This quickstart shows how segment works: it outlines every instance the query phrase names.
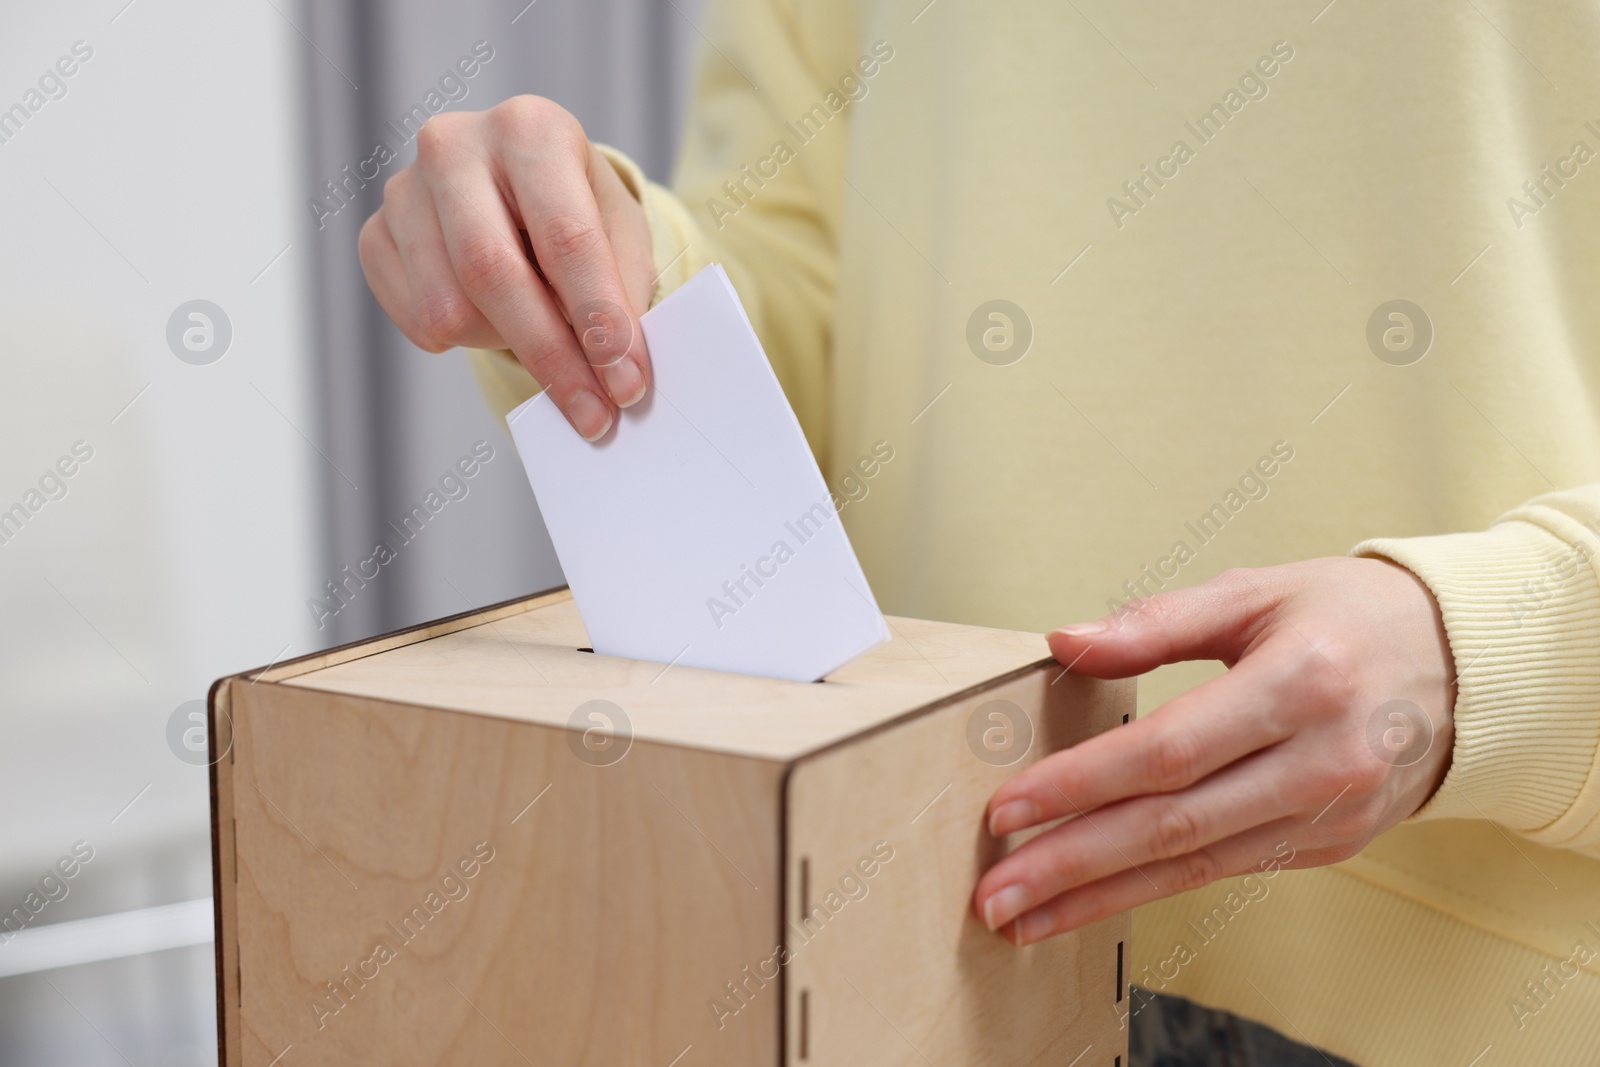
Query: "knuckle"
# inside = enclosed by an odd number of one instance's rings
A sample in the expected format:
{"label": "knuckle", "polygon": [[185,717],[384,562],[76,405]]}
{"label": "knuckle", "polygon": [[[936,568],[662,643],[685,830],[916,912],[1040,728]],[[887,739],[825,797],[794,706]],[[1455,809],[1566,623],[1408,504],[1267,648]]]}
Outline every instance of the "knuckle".
{"label": "knuckle", "polygon": [[605,242],[600,229],[589,220],[575,215],[554,215],[546,218],[541,225],[542,247],[559,260],[570,260],[582,258],[594,251],[597,246]]}
{"label": "knuckle", "polygon": [[488,234],[467,239],[455,259],[454,266],[458,277],[469,292],[494,292],[506,288],[516,276],[519,268],[517,260],[521,256],[503,242]]}
{"label": "knuckle", "polygon": [[1084,881],[1085,869],[1082,851],[1056,847],[1041,856],[1041,860],[1028,880],[1036,901],[1050,897],[1063,890],[1080,884]]}
{"label": "knuckle", "polygon": [[579,391],[585,387],[582,381],[574,376],[572,361],[559,351],[545,344],[532,347],[525,361],[525,366],[534,379],[543,386],[560,409],[565,411]]}
{"label": "knuckle", "polygon": [[1348,695],[1350,670],[1348,652],[1341,642],[1334,640],[1318,640],[1313,636],[1296,642],[1297,650],[1291,661],[1291,668],[1295,683],[1307,697],[1310,707],[1319,712],[1339,703]]}
{"label": "knuckle", "polygon": [[1219,573],[1210,583],[1218,597],[1228,608],[1249,618],[1252,626],[1269,613],[1276,599],[1271,576],[1260,569],[1237,567],[1231,567]]}
{"label": "knuckle", "polygon": [[1148,749],[1147,777],[1157,791],[1168,792],[1187,786],[1197,779],[1200,764],[1199,755],[1192,740],[1182,733],[1167,732],[1157,737]]}
{"label": "knuckle", "polygon": [[1210,884],[1220,878],[1220,870],[1214,858],[1205,849],[1190,853],[1178,861],[1174,871],[1174,886],[1177,892],[1186,892],[1198,889]]}
{"label": "knuckle", "polygon": [[1342,694],[1348,692],[1350,685],[1348,680],[1357,673],[1357,654],[1345,637],[1324,635],[1316,635],[1316,656],[1324,682]]}
{"label": "knuckle", "polygon": [[381,236],[377,230],[385,224],[381,217],[381,208],[365,220],[358,234],[357,251],[364,268],[370,271],[373,264],[373,259],[379,248]]}
{"label": "knuckle", "polygon": [[428,294],[417,309],[418,326],[431,340],[451,345],[461,336],[474,317],[475,310],[462,294],[453,292]]}
{"label": "knuckle", "polygon": [[555,105],[549,99],[530,94],[521,94],[507,98],[489,110],[490,118],[497,128],[504,129],[537,123]]}
{"label": "knuckle", "polygon": [[1166,807],[1157,818],[1153,830],[1153,855],[1157,858],[1170,858],[1184,855],[1193,851],[1199,843],[1200,835],[1198,824],[1193,814],[1184,807],[1174,804]]}
{"label": "knuckle", "polygon": [[432,354],[442,353],[452,346],[441,342],[427,335],[414,325],[408,324],[402,327],[402,331],[415,347],[425,352]]}
{"label": "knuckle", "polygon": [[409,192],[413,178],[412,168],[407,166],[385,180],[382,189],[384,204],[391,205],[399,203]]}
{"label": "knuckle", "polygon": [[1258,576],[1249,568],[1231,567],[1220,572],[1209,581],[1196,588],[1204,590],[1207,596],[1221,605],[1232,607],[1236,605],[1254,605],[1262,600],[1261,585]]}
{"label": "knuckle", "polygon": [[450,112],[443,112],[428,119],[419,129],[416,137],[418,162],[432,168],[449,155],[455,143],[456,115]]}
{"label": "knuckle", "polygon": [[1035,801],[1042,813],[1077,814],[1080,810],[1077,800],[1089,791],[1089,784],[1085,779],[1085,772],[1073,761],[1065,759],[1066,752],[1053,753],[1025,772],[1029,786],[1026,795]]}
{"label": "knuckle", "polygon": [[1361,847],[1359,843],[1366,840],[1372,827],[1370,817],[1363,811],[1353,809],[1324,821],[1323,831],[1331,841],[1327,848],[1339,849],[1353,846],[1352,854]]}
{"label": "knuckle", "polygon": [[1354,749],[1347,776],[1351,788],[1351,792],[1357,796],[1369,796],[1379,791],[1387,781],[1392,768],[1363,747]]}
{"label": "knuckle", "polygon": [[1147,626],[1158,631],[1177,620],[1177,611],[1174,599],[1170,594],[1177,591],[1170,590],[1136,598],[1130,602],[1131,606],[1128,613],[1140,626]]}
{"label": "knuckle", "polygon": [[1337,768],[1315,775],[1304,788],[1285,798],[1285,807],[1296,807],[1312,820],[1314,830],[1331,839],[1341,839],[1367,832],[1372,823],[1371,802],[1381,794],[1389,769],[1363,747],[1351,746],[1347,755],[1336,755]]}
{"label": "knuckle", "polygon": [[1218,574],[1214,580],[1218,585],[1235,590],[1248,590],[1253,588],[1250,569],[1242,567],[1229,567]]}
{"label": "knuckle", "polygon": [[581,126],[572,114],[553,100],[532,94],[522,94],[508,99],[497,105],[490,113],[498,131],[503,134],[536,131],[542,138],[571,136],[575,131],[581,134]]}

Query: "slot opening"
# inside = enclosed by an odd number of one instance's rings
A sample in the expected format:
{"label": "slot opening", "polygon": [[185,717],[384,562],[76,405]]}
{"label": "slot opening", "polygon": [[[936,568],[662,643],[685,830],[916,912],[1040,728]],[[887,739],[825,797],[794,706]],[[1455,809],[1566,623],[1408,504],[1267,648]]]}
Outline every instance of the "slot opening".
{"label": "slot opening", "polygon": [[809,990],[801,989],[799,996],[799,1015],[798,1056],[801,1061],[807,1060],[809,1055]]}

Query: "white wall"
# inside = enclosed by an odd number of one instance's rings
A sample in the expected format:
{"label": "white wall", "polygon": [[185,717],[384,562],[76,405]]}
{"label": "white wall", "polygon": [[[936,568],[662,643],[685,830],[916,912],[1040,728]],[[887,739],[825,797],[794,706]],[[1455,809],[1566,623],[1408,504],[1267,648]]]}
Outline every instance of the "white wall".
{"label": "white wall", "polygon": [[[79,40],[93,53],[0,151],[0,509],[17,502],[79,440],[94,454],[0,551],[0,912],[22,903],[30,884],[79,839],[95,854],[36,922],[63,920],[209,895],[207,772],[176,757],[167,745],[167,719],[180,702],[201,698],[216,675],[271,661],[288,644],[305,651],[313,638],[303,604],[284,591],[313,585],[317,453],[300,434],[314,435],[306,336],[305,260],[294,239],[300,219],[298,53],[307,45],[268,3],[220,4],[181,0],[101,0],[71,4],[8,4],[0,16],[0,109],[16,103]],[[0,1063],[214,1062],[208,1003],[186,994],[211,970],[208,946],[0,981]],[[222,307],[234,332],[227,354],[207,367],[182,363],[167,346],[167,318],[179,304],[200,297]]]}

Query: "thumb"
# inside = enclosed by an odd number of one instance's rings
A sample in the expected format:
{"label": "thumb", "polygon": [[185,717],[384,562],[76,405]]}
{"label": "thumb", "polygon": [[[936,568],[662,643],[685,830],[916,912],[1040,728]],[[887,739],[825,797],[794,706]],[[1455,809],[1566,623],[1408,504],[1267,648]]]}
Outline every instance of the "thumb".
{"label": "thumb", "polygon": [[1120,678],[1141,674],[1163,664],[1193,660],[1219,660],[1231,667],[1245,652],[1269,620],[1281,597],[1263,571],[1231,570],[1195,587],[1161,592],[1153,596],[1129,601],[1114,613],[1093,622],[1074,624],[1052,631],[1047,637],[1052,656],[1075,672],[1101,678]]}

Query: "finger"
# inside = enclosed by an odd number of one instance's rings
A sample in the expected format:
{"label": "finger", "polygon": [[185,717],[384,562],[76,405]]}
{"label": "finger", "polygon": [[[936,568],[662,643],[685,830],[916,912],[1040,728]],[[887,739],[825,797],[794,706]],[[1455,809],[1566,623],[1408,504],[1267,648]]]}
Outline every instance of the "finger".
{"label": "finger", "polygon": [[[1286,819],[1261,826],[1181,857],[1161,861],[1135,870],[1123,871],[1058,896],[1028,910],[1001,931],[1014,945],[1028,945],[1153,901],[1206,886],[1221,878],[1254,873],[1257,877],[1238,898],[1242,902],[1259,902],[1270,890],[1269,879],[1290,866],[1306,866],[1291,843],[1296,824]],[[1223,908],[1230,919],[1238,910]]]}
{"label": "finger", "polygon": [[381,207],[363,224],[358,241],[358,254],[370,288],[383,309],[412,343],[429,351],[429,341],[418,327],[411,310],[412,304],[408,279]]}
{"label": "finger", "polygon": [[1068,820],[1032,838],[996,863],[980,880],[976,890],[986,925],[995,930],[1036,904],[1126,870],[1135,870],[1188,854],[1270,822],[1296,814],[1313,801],[1306,778],[1284,781],[1281,770],[1267,764],[1272,756],[1260,752],[1177,794],[1136,797]]}
{"label": "finger", "polygon": [[441,152],[428,176],[450,260],[465,292],[584,439],[595,441],[609,430],[615,415],[549,290],[538,279],[522,248],[513,219],[488,173],[480,168],[457,166]]}
{"label": "finger", "polygon": [[[525,105],[496,112],[497,120],[508,124],[503,176],[510,187],[523,228],[527,231],[541,271],[558,296],[586,359],[595,369],[613,401],[624,408],[640,400],[647,389],[649,361],[630,297],[625,289],[591,184],[589,143],[574,119],[549,102],[530,99]],[[526,136],[529,125],[541,128],[537,139]]]}
{"label": "finger", "polygon": [[1114,614],[1095,621],[1061,628],[1047,635],[1053,656],[1076,672],[1103,678],[1131,677],[1168,663],[1190,660],[1217,659],[1232,666],[1262,631],[1275,606],[1275,584],[1265,571],[1230,571],[1197,586],[1163,592],[1128,604]]}
{"label": "finger", "polygon": [[590,179],[617,265],[630,299],[630,307],[638,315],[649,308],[657,287],[653,253],[653,240],[643,208],[609,162],[592,144],[590,150]]}
{"label": "finger", "polygon": [[1060,817],[1080,814],[1129,797],[1173,793],[1266,746],[1282,741],[1294,732],[1294,718],[1283,705],[1285,694],[1293,694],[1291,666],[1280,656],[1264,653],[1240,664],[1230,672],[1178,696],[1150,714],[1038,761],[1000,787],[990,800],[987,814],[990,833],[1000,837]]}
{"label": "finger", "polygon": [[419,346],[433,352],[460,345],[484,348],[503,348],[505,342],[471,301],[458,280],[446,246],[430,190],[409,168],[386,182],[383,215],[402,264],[411,297],[409,309],[417,328],[430,343]]}

